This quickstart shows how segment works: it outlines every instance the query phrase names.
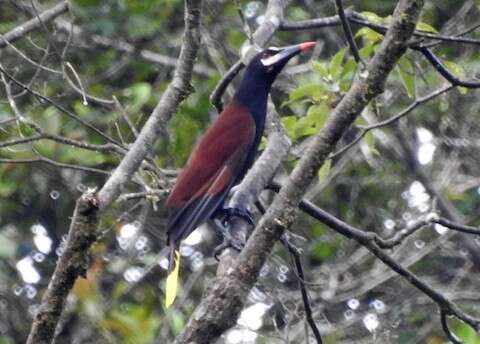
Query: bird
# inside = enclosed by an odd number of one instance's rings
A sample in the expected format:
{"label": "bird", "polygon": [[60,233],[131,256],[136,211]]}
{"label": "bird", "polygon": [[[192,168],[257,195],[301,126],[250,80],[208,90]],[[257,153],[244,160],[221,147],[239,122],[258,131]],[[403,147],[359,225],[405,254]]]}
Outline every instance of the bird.
{"label": "bird", "polygon": [[253,163],[264,131],[268,95],[274,80],[291,58],[315,46],[315,42],[304,42],[299,44],[285,47],[269,47],[258,52],[247,65],[240,83],[231,101],[211,125],[195,146],[185,166],[179,175],[166,202],[166,208],[168,213],[167,224],[167,245],[169,249],[169,262],[165,293],[165,304],[167,309],[175,301],[180,262],[179,243],[201,225],[211,219],[221,226],[217,219],[223,218],[224,223],[230,216],[239,216],[254,224],[248,209],[224,208],[224,201],[232,187],[239,183]]}

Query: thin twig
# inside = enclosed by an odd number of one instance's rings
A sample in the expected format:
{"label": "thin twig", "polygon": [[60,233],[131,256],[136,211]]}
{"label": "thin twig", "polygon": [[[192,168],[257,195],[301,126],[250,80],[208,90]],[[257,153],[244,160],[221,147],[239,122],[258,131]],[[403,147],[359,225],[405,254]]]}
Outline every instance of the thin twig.
{"label": "thin twig", "polygon": [[63,1],[38,15],[38,17],[32,19],[22,24],[11,30],[3,35],[3,40],[0,41],[0,48],[6,47],[6,42],[12,43],[21,38],[40,27],[44,23],[48,22],[54,19],[68,10],[68,1]]}
{"label": "thin twig", "polygon": [[58,162],[48,158],[44,157],[38,157],[40,158],[22,159],[10,159],[0,158],[0,163],[13,164],[19,164],[40,163],[44,163],[53,166],[61,168],[70,169],[86,172],[91,172],[106,175],[110,175],[110,172],[103,170],[91,167],[77,165],[69,164]]}
{"label": "thin twig", "polygon": [[[474,31],[480,27],[480,23],[476,23],[478,24],[473,25],[470,27],[459,33],[454,36],[458,37],[461,37],[465,35]],[[431,48],[442,43],[441,41],[436,41],[438,42],[434,42],[427,44],[423,44],[424,47]]]}
{"label": "thin twig", "polygon": [[252,32],[249,25],[245,18],[241,3],[239,0],[235,0],[235,6],[239,15],[243,28],[244,31],[247,37],[250,42],[250,44],[254,45],[253,37]]}
{"label": "thin twig", "polygon": [[[338,15],[334,16],[298,21],[283,21],[279,29],[282,31],[302,31],[317,28],[321,28],[341,25],[340,17]],[[416,30],[413,35],[417,37],[432,39],[444,42],[452,42],[476,45],[480,45],[480,39],[464,37],[443,35],[434,33],[420,31]],[[378,33],[385,34],[389,26],[374,23],[369,21],[357,12],[347,10],[345,13],[348,19],[351,23],[370,28]]]}
{"label": "thin twig", "polygon": [[[300,289],[304,306],[306,318],[308,324],[312,330],[313,333],[318,344],[322,344],[322,340],[320,332],[317,326],[313,317],[313,312],[309,295],[305,283],[305,277],[303,267],[299,250],[289,241],[288,234],[284,233],[280,239],[281,242],[290,254],[292,261],[294,265],[298,284]],[[264,206],[260,201],[256,201],[255,205],[262,215],[264,215],[266,211]],[[306,336],[305,340],[308,342],[308,328],[306,331]]]}
{"label": "thin twig", "polygon": [[[71,22],[64,20],[56,20],[56,28],[70,35],[74,34],[76,38],[82,39],[82,42],[76,42],[76,47],[91,50],[98,47],[105,48],[109,48],[128,55],[131,54],[137,56],[145,61],[163,66],[172,67],[176,66],[177,59],[169,56],[145,49],[138,50],[134,45],[127,42],[116,39],[112,39],[107,37],[95,34],[88,34],[82,31],[80,27],[75,25]],[[193,72],[203,77],[210,77],[216,73],[215,70],[204,64],[196,63]]]}
{"label": "thin twig", "polygon": [[447,80],[454,85],[469,88],[480,88],[480,81],[468,81],[462,80],[457,77],[446,68],[438,57],[428,48],[420,46],[422,47],[412,47],[412,49],[416,50],[422,53],[428,61],[438,72],[440,74]]}
{"label": "thin twig", "polygon": [[22,115],[12,95],[10,84],[6,81],[3,73],[1,73],[1,77],[4,84],[8,101],[18,123],[24,124],[32,128],[37,134],[31,136],[0,142],[0,148],[3,148],[16,145],[40,140],[44,139],[89,150],[101,152],[114,152],[124,154],[124,151],[116,145],[109,143],[102,145],[91,144],[54,134],[49,133],[45,131],[36,123],[32,120]]}
{"label": "thin twig", "polygon": [[235,77],[244,67],[244,63],[240,60],[230,67],[230,68],[222,77],[215,87],[210,96],[210,101],[216,108],[219,113],[223,110],[223,104],[221,99],[223,94],[231,82]]}
{"label": "thin twig", "polygon": [[476,227],[469,226],[457,223],[454,222],[444,218],[435,218],[431,220],[433,221],[432,222],[439,224],[453,230],[460,232],[477,235],[480,235],[480,229]]}
{"label": "thin twig", "polygon": [[345,36],[350,48],[350,50],[357,64],[360,64],[364,66],[364,64],[360,56],[359,51],[352,32],[349,21],[345,13],[343,5],[342,0],[335,0],[337,10],[343,29]]}
{"label": "thin twig", "polygon": [[[79,75],[71,63],[68,61],[62,64],[63,76],[68,83],[72,88],[73,90],[81,95],[83,99],[83,105],[88,106],[88,100],[96,103],[104,105],[110,105],[115,104],[113,100],[101,98],[87,93],[84,87]],[[75,78],[78,84],[78,87],[71,79],[65,67],[66,66],[71,71]]]}
{"label": "thin twig", "polygon": [[133,123],[130,119],[125,109],[119,101],[117,97],[113,95],[113,99],[116,107],[122,118],[127,124],[129,128],[136,139],[138,136],[138,131]]}
{"label": "thin twig", "polygon": [[[306,287],[304,281],[304,273],[302,264],[300,254],[297,248],[291,244],[285,234],[281,237],[281,241],[290,253],[295,266],[298,284],[301,292],[302,298],[304,305],[306,318],[309,325],[311,329],[318,344],[323,344],[321,334],[317,326],[313,317],[313,312],[309,295]],[[308,337],[305,339],[308,340]]]}
{"label": "thin twig", "polygon": [[12,81],[18,86],[30,93],[40,100],[40,102],[47,103],[53,106],[61,112],[71,118],[80,123],[89,129],[102,137],[106,140],[116,145],[125,150],[127,149],[121,145],[122,144],[116,140],[110,137],[97,128],[91,124],[85,121],[72,112],[68,110],[62,106],[58,104],[49,98],[33,90],[18,80],[12,75],[5,70],[0,63],[0,70],[6,77]]}
{"label": "thin twig", "polygon": [[359,142],[369,131],[387,126],[394,123],[405,116],[411,112],[419,106],[453,89],[455,86],[449,85],[438,89],[428,95],[417,99],[407,107],[401,111],[397,114],[385,120],[367,126],[359,127],[361,130],[357,137],[347,144],[329,156],[330,159],[334,158],[342,154],[351,148]]}
{"label": "thin twig", "polygon": [[47,72],[55,74],[62,74],[62,72],[54,69],[49,68],[33,60],[25,54],[19,49],[17,48],[11,43],[7,40],[5,40],[0,34],[0,36],[7,46],[11,49],[19,56],[26,61],[32,65]]}
{"label": "thin twig", "polygon": [[116,201],[121,202],[129,200],[141,198],[157,197],[164,197],[168,194],[170,190],[162,189],[150,189],[150,190],[139,192],[124,194],[120,195]]}

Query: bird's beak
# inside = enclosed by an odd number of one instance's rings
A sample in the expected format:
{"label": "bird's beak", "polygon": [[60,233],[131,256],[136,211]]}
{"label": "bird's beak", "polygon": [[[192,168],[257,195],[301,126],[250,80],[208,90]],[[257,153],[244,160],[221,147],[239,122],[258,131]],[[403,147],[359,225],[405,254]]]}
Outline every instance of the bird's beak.
{"label": "bird's beak", "polygon": [[308,50],[312,48],[316,45],[316,42],[310,41],[309,42],[305,42],[295,45],[284,47],[275,55],[262,60],[262,63],[266,66],[272,65],[283,61],[287,61],[296,55],[304,51]]}

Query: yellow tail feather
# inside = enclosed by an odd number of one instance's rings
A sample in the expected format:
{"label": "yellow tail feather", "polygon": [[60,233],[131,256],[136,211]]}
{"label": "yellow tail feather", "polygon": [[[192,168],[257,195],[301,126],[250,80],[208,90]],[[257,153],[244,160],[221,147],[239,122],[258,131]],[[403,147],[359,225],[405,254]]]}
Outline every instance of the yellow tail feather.
{"label": "yellow tail feather", "polygon": [[166,297],[165,302],[166,308],[169,308],[173,303],[175,299],[176,295],[178,280],[180,261],[180,254],[179,250],[175,250],[175,254],[174,263],[175,264],[174,268],[168,275],[166,283],[166,291],[165,293]]}

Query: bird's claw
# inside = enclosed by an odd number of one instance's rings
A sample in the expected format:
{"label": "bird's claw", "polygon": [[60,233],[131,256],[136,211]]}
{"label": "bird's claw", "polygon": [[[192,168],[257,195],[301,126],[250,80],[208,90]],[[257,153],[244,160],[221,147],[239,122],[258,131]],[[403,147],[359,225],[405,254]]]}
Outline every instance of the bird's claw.
{"label": "bird's claw", "polygon": [[231,248],[239,252],[243,249],[244,245],[243,241],[234,237],[227,231],[224,233],[224,237],[223,242],[214,249],[214,258],[218,261],[219,261],[219,257],[223,250],[228,249],[226,248]]}
{"label": "bird's claw", "polygon": [[254,224],[253,217],[251,213],[247,209],[233,208],[225,208],[224,207],[223,212],[225,216],[223,220],[223,223],[225,226],[232,217],[237,217],[241,218],[247,222],[249,224],[253,226]]}

